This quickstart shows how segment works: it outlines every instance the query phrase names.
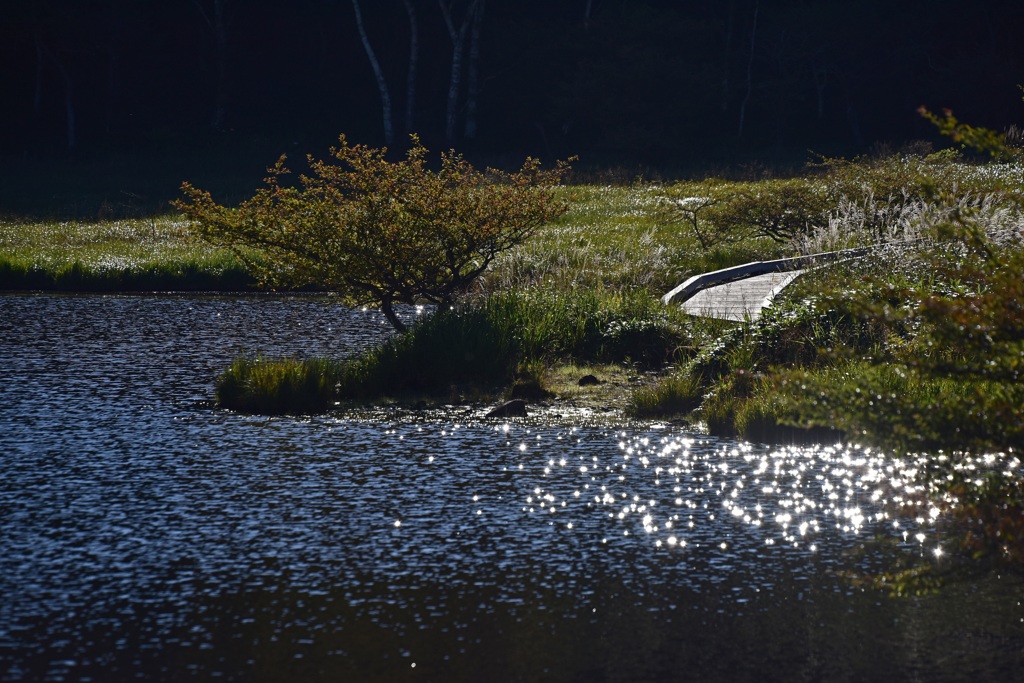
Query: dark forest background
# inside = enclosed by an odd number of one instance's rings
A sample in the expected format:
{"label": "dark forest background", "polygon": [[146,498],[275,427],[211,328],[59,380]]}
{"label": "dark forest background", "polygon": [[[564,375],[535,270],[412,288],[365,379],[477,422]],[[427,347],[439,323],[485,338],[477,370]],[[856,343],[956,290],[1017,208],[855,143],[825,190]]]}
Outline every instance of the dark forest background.
{"label": "dark forest background", "polygon": [[[1019,83],[1024,82],[1024,2],[1010,0],[535,0],[6,0],[0,29],[0,162],[0,213],[124,213],[158,210],[185,178],[220,192],[223,198],[252,189],[280,153],[323,155],[341,132],[354,141],[403,149],[408,132],[417,132],[432,151],[454,147],[478,164],[517,166],[527,154],[551,161],[576,153],[582,171],[670,177],[755,164],[780,167],[802,163],[815,154],[851,156],[935,138],[934,129],[915,112],[919,106],[953,109],[959,118],[1000,130],[1024,120]],[[390,133],[382,104],[390,100]]]}

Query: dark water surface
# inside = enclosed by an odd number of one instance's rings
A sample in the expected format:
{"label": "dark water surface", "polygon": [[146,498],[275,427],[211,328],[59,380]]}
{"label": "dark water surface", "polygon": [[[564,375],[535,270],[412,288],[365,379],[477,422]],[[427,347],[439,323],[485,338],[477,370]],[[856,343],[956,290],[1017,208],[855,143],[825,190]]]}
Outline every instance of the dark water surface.
{"label": "dark water surface", "polygon": [[343,356],[388,334],[383,317],[308,298],[225,298],[0,296],[0,680],[476,681],[871,680],[1024,680],[1024,589],[1018,579],[994,576],[949,587],[939,595],[899,600],[853,587],[839,575],[885,566],[891,554],[924,554],[942,561],[943,542],[928,508],[899,517],[885,506],[913,488],[912,466],[860,448],[775,448],[711,439],[653,423],[626,428],[487,421],[461,409],[442,416],[260,418],[211,409],[213,376],[237,353]]}

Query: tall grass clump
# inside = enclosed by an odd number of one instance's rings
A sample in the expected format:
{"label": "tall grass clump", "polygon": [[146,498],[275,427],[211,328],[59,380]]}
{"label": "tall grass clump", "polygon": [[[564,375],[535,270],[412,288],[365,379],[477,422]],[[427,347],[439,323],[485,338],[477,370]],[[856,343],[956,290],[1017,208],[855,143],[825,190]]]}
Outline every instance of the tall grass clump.
{"label": "tall grass clump", "polygon": [[336,388],[348,370],[344,364],[320,358],[271,360],[259,357],[239,357],[218,377],[215,392],[217,403],[222,407],[242,412],[272,415],[323,413],[332,406],[336,397]]}
{"label": "tall grass clump", "polygon": [[643,290],[630,290],[617,292],[581,290],[567,292],[537,287],[519,291],[502,292],[489,297],[482,305],[495,322],[518,340],[525,360],[552,361],[563,359],[575,359],[598,362],[628,362],[657,367],[671,360],[676,350],[686,339],[685,332],[668,314],[658,301]]}
{"label": "tall grass clump", "polygon": [[702,378],[687,372],[677,372],[663,378],[654,385],[641,387],[631,393],[626,410],[627,414],[639,418],[649,418],[688,414],[699,408],[703,402],[706,385]]}
{"label": "tall grass clump", "polygon": [[943,153],[924,156],[908,152],[874,159],[824,159],[807,167],[802,175],[786,178],[767,178],[751,181],[702,180],[677,183],[660,189],[664,220],[691,235],[705,252],[736,244],[758,244],[763,256],[772,253],[765,243],[774,243],[785,252],[811,253],[865,245],[918,239],[919,215],[937,207],[948,209],[947,197],[972,204],[990,196],[997,205],[1019,202],[1024,190],[1024,164],[968,164],[956,154]]}
{"label": "tall grass clump", "polygon": [[1004,194],[981,194],[933,195],[896,204],[868,193],[858,199],[841,198],[834,211],[830,212],[825,225],[814,227],[811,231],[796,236],[793,241],[794,248],[801,256],[868,245],[889,247],[910,246],[924,240],[942,238],[933,226],[947,225],[966,215],[972,215],[989,239],[1003,240],[1021,226],[1020,212]]}
{"label": "tall grass clump", "polygon": [[440,311],[355,358],[337,361],[322,358],[294,359],[237,358],[216,380],[216,400],[220,407],[249,413],[272,414],[298,414],[323,412],[333,407],[336,402],[347,400],[414,397],[456,393],[470,385],[475,390],[495,390],[512,378],[521,357],[516,340],[498,330],[483,310],[459,308]]}
{"label": "tall grass clump", "polygon": [[684,340],[684,332],[672,323],[659,303],[640,293],[599,294],[585,291],[576,295],[549,290],[533,289],[522,291],[507,291],[468,301],[449,309],[441,310],[351,362],[351,371],[340,392],[351,397],[366,397],[407,392],[445,392],[460,384],[486,388],[500,388],[522,374],[536,374],[537,365],[577,359],[599,362],[631,362],[661,365]]}

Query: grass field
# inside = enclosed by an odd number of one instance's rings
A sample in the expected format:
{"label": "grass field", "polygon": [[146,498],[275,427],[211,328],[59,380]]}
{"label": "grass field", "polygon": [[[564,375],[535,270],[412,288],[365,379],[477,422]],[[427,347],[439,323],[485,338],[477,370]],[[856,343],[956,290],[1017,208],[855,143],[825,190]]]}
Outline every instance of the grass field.
{"label": "grass field", "polygon": [[251,288],[254,282],[230,252],[216,249],[192,237],[186,223],[174,215],[150,218],[103,221],[0,221],[0,289],[25,289],[81,291],[214,290],[235,291]]}

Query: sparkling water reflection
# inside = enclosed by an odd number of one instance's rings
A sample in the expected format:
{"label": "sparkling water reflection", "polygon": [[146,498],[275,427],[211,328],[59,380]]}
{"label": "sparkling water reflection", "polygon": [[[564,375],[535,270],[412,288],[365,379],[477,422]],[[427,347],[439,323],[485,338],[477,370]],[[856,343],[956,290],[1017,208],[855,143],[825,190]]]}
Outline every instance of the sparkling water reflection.
{"label": "sparkling water reflection", "polygon": [[1024,622],[1020,582],[1006,577],[952,589],[938,597],[900,602],[852,588],[836,574],[883,567],[886,553],[931,553],[941,546],[936,511],[924,508],[902,516],[888,503],[914,496],[915,466],[858,447],[772,448],[703,437],[654,423],[625,428],[490,422],[463,407],[441,416],[260,418],[215,411],[208,406],[213,375],[236,353],[345,355],[388,334],[383,317],[314,299],[0,296],[0,357],[7,375],[0,389],[0,595],[0,680],[209,680],[475,680],[486,674],[504,680],[749,680],[926,678],[933,680],[1019,676],[1024,659]]}

